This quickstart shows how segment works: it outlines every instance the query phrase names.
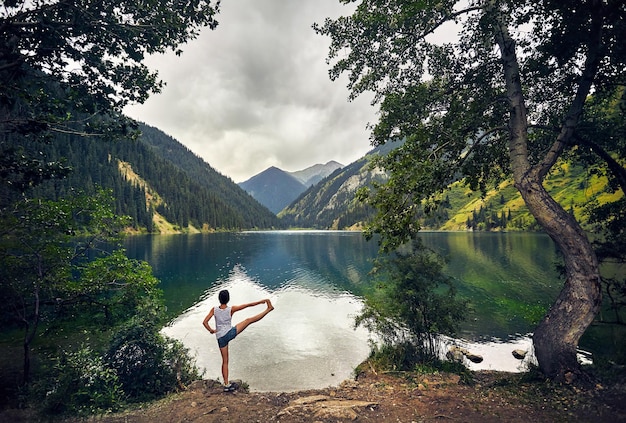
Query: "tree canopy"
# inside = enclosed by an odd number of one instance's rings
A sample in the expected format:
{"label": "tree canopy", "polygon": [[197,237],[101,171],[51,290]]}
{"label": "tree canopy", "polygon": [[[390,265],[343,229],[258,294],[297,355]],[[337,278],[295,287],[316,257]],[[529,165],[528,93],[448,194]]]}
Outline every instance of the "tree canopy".
{"label": "tree canopy", "polygon": [[[71,0],[8,0],[0,9],[0,133],[14,132],[27,133],[49,130],[65,132],[69,130],[102,135],[107,133],[101,124],[106,115],[121,118],[122,107],[131,102],[143,103],[151,93],[157,93],[162,87],[156,72],[150,71],[142,61],[147,54],[162,53],[171,48],[180,54],[180,45],[196,37],[203,26],[215,28],[219,2],[203,0],[175,1],[177,0],[129,2],[117,0],[90,0],[79,2]],[[123,124],[117,120],[117,127]]]}
{"label": "tree canopy", "polygon": [[[579,224],[547,193],[542,183],[555,164],[567,154],[581,158],[592,151],[596,168],[602,168],[615,182],[623,170],[626,67],[626,6],[619,0],[516,1],[480,0],[462,1],[346,0],[342,3],[357,3],[354,14],[313,26],[320,33],[332,37],[329,58],[332,80],[346,73],[352,98],[368,91],[375,92],[374,102],[380,105],[380,119],[372,130],[372,142],[377,145],[401,138],[405,143],[377,164],[389,171],[390,179],[369,195],[369,200],[379,211],[369,231],[381,233],[383,249],[393,249],[418,232],[417,214],[434,208],[452,182],[463,180],[473,189],[483,191],[510,175],[532,214],[563,252],[567,280],[558,300],[534,333],[536,354],[543,372],[560,378],[577,371],[575,350],[578,340],[597,312],[601,300],[598,264],[590,243]],[[616,104],[613,117],[590,104]]]}

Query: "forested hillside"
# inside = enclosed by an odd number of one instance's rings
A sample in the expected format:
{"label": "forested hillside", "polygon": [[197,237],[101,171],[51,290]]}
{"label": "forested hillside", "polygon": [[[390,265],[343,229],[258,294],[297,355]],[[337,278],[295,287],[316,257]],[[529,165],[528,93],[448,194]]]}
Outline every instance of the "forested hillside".
{"label": "forested hillside", "polygon": [[343,166],[339,163],[335,161],[330,161],[325,164],[316,164],[300,171],[288,172],[273,166],[252,177],[245,181],[237,184],[254,198],[273,212],[278,213],[291,203],[308,188],[316,184],[329,175]]}
{"label": "forested hillside", "polygon": [[151,146],[156,151],[158,155],[184,172],[192,181],[196,182],[215,196],[223,201],[240,214],[246,223],[242,228],[276,228],[281,226],[281,222],[265,207],[248,194],[229,178],[217,172],[203,160],[179,142],[156,128],[141,124],[140,128],[142,132],[142,140]]}
{"label": "forested hillside", "polygon": [[233,181],[217,172],[201,159],[175,140],[157,129],[140,124],[142,134],[137,141],[104,141],[99,138],[81,137],[74,135],[56,136],[52,143],[36,145],[43,160],[50,161],[63,160],[73,169],[67,177],[46,182],[32,189],[28,196],[57,199],[71,190],[93,193],[97,187],[111,188],[116,201],[116,213],[132,216],[134,229],[151,232],[201,230],[227,230],[280,227],[280,220],[236,185]]}
{"label": "forested hillside", "polygon": [[[355,198],[357,190],[385,177],[380,171],[370,169],[369,158],[373,155],[384,154],[398,144],[392,143],[372,150],[366,156],[343,168],[337,170],[317,184],[310,187],[276,217],[269,209],[262,205],[230,179],[220,174],[179,142],[156,128],[140,124],[141,135],[137,141],[104,141],[100,139],[73,135],[56,136],[52,143],[37,144],[25,156],[37,156],[48,162],[62,160],[73,170],[64,178],[49,180],[29,191],[28,196],[57,199],[72,190],[93,193],[97,187],[111,188],[116,199],[116,213],[132,216],[134,230],[153,232],[170,232],[280,228],[293,227],[324,229],[358,229],[371,219],[375,211]],[[429,216],[422,216],[422,228],[440,230],[538,230],[538,226],[509,180],[482,196],[456,184],[446,193],[439,209]],[[595,176],[590,178],[582,170],[563,163],[548,177],[546,185],[551,193],[581,221],[585,222],[585,205],[591,202],[603,203],[614,200],[615,194],[605,194],[606,178]]]}

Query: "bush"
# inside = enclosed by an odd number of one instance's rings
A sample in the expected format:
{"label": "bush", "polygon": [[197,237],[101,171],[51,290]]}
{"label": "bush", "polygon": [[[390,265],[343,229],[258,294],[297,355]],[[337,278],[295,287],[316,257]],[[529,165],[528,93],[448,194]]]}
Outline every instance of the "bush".
{"label": "bush", "polygon": [[465,318],[468,302],[457,299],[453,280],[442,273],[443,261],[431,251],[424,248],[416,241],[409,248],[379,259],[375,268],[379,281],[372,292],[365,295],[365,306],[362,312],[356,319],[356,325],[363,325],[371,331],[379,335],[383,345],[394,347],[393,361],[405,367],[411,367],[416,363],[438,360],[440,346],[439,335],[454,335],[460,322]]}
{"label": "bush", "polygon": [[105,355],[105,361],[115,371],[124,391],[128,396],[128,400],[134,402],[144,401],[156,398],[175,391],[196,379],[200,376],[197,368],[187,349],[178,341],[166,337],[160,333],[156,324],[135,320],[124,327],[114,336]]}
{"label": "bush", "polygon": [[33,385],[31,392],[33,403],[37,405],[40,411],[48,415],[76,414],[81,415],[94,414],[118,410],[123,403],[125,395],[114,370],[106,366],[102,358],[96,354],[88,347],[84,346],[74,352],[63,352],[60,357],[53,360],[53,364],[43,377]]}
{"label": "bush", "polygon": [[372,348],[369,359],[373,366],[378,369],[388,371],[412,371],[415,365],[420,359],[421,355],[417,347],[411,343],[407,342],[403,342],[393,345],[384,344],[380,346]]}
{"label": "bush", "polygon": [[[447,361],[437,358],[432,358],[424,362],[424,356],[420,349],[410,342],[403,342],[393,345],[389,345],[385,344],[373,347],[367,362],[371,367],[379,371],[406,372],[421,374],[430,374],[442,372],[458,374],[462,383],[469,384],[473,384],[473,379],[471,371],[461,363],[456,361]],[[364,367],[357,368],[357,373],[364,368]]]}

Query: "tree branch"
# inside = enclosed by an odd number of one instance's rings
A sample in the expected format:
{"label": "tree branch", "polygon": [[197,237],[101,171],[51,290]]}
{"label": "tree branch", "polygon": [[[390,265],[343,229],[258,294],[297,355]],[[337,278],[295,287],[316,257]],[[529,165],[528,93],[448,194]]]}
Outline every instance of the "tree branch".
{"label": "tree branch", "polygon": [[601,61],[604,57],[602,48],[603,4],[602,0],[594,0],[591,15],[590,37],[587,43],[587,55],[576,94],[571,104],[559,134],[557,138],[542,161],[535,165],[533,171],[537,173],[542,181],[562,153],[566,145],[570,143],[576,127],[580,120],[586,99],[590,92]]}
{"label": "tree branch", "polygon": [[590,140],[582,138],[578,134],[574,134],[574,138],[580,145],[584,145],[588,147],[603,160],[607,163],[608,168],[617,181],[624,195],[626,196],[626,169],[618,162],[606,151],[602,147]]}

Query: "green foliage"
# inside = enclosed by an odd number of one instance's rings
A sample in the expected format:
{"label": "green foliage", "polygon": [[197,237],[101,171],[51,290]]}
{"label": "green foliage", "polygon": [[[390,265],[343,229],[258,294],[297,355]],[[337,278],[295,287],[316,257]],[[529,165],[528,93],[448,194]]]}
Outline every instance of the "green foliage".
{"label": "green foliage", "polygon": [[374,345],[370,353],[367,363],[375,369],[382,371],[401,372],[408,372],[427,375],[434,374],[441,372],[459,374],[463,383],[469,384],[473,383],[473,379],[471,371],[460,362],[443,360],[436,357],[431,357],[425,358],[419,348],[410,342],[402,342],[394,345],[384,344],[379,346]]}
{"label": "green foliage", "polygon": [[114,241],[118,240],[119,232],[128,222],[126,218],[116,216],[112,211],[110,192],[101,190],[91,195],[75,195],[55,201],[41,200],[23,200],[1,214],[3,232],[0,244],[0,300],[11,306],[3,308],[0,323],[3,328],[18,327],[24,331],[24,383],[28,382],[30,375],[30,349],[42,322],[50,327],[60,322],[81,319],[87,327],[100,329],[113,327],[158,300],[157,281],[146,263],[126,258],[122,250],[105,253]]}
{"label": "green foliage", "polygon": [[392,371],[409,371],[414,369],[417,363],[421,363],[423,358],[419,348],[410,342],[403,342],[392,345],[388,344],[383,344],[379,346],[374,345],[370,353],[369,362],[377,369]]}
{"label": "green foliage", "polygon": [[[352,98],[370,90],[380,106],[380,120],[373,129],[373,142],[378,145],[399,139],[405,143],[389,155],[378,159],[377,165],[388,172],[389,180],[367,195],[361,195],[379,211],[368,230],[382,234],[382,248],[390,251],[413,236],[420,228],[419,215],[436,209],[452,182],[462,180],[472,189],[484,194],[511,174],[509,123],[511,107],[505,100],[507,94],[501,60],[502,48],[493,45],[500,28],[496,23],[503,23],[512,34],[517,48],[524,52],[518,57],[528,119],[527,166],[539,165],[555,139],[577,88],[586,87],[573,82],[588,78],[595,83],[593,98],[587,103],[573,140],[563,150],[592,160],[596,171],[607,172],[609,155],[623,158],[623,110],[624,96],[626,54],[617,40],[626,35],[621,17],[623,5],[616,0],[594,4],[593,19],[581,19],[575,12],[591,7],[585,2],[548,2],[541,7],[534,7],[530,2],[504,3],[470,3],[460,6],[454,2],[431,4],[399,0],[383,2],[365,0],[357,2],[355,12],[350,16],[326,20],[323,25],[315,25],[316,32],[331,37],[329,55],[331,80],[346,73]],[[460,32],[458,39],[447,43],[439,43],[436,34],[450,30],[442,25],[456,24]],[[484,217],[484,229],[502,225],[502,215]],[[584,60],[574,52],[587,52],[589,69],[583,78],[579,62]],[[533,220],[514,216],[512,224],[525,229]],[[590,92],[581,91],[576,99],[583,101]],[[591,37],[601,28],[601,40]],[[519,25],[528,25],[529,29],[517,31]],[[478,223],[470,221],[470,226],[478,228]],[[565,208],[569,202],[558,199]]]}
{"label": "green foliage", "polygon": [[471,371],[461,363],[457,361],[439,360],[428,363],[421,363],[415,366],[415,370],[417,373],[426,374],[426,375],[439,372],[453,373],[461,376],[461,382],[468,384],[472,384],[474,381]]}
{"label": "green foliage", "polygon": [[458,324],[466,317],[467,305],[465,301],[457,299],[453,281],[442,273],[442,262],[436,255],[422,247],[415,241],[408,251],[398,251],[393,255],[378,260],[375,270],[380,281],[376,286],[373,292],[366,294],[364,311],[356,318],[356,325],[363,325],[379,336],[383,344],[389,346],[405,346],[395,351],[400,355],[393,360],[402,363],[403,368],[410,363],[430,361],[439,357],[440,347],[438,335],[452,335],[456,332]]}
{"label": "green foliage", "polygon": [[135,319],[132,319],[114,335],[107,351],[104,356],[106,362],[115,372],[124,391],[128,396],[128,401],[135,402],[153,399],[174,391],[199,378],[198,370],[190,357],[186,348],[178,341],[166,337],[159,333],[159,327],[149,315],[145,316],[138,315]]}
{"label": "green foliage", "polygon": [[75,307],[75,315],[88,312],[94,325],[101,324],[114,325],[121,321],[126,321],[140,311],[145,308],[146,304],[151,305],[160,298],[161,292],[157,289],[159,281],[153,276],[151,266],[146,262],[127,258],[123,249],[117,249],[111,253],[90,261],[74,271],[77,277],[68,282],[66,288],[69,292],[78,293],[82,298],[80,303],[91,305],[87,310],[84,306]]}
{"label": "green foliage", "polygon": [[14,306],[3,310],[2,322],[19,322],[36,326],[42,314],[51,315],[66,302],[72,303],[80,300],[82,295],[87,295],[94,288],[78,282],[77,274],[73,273],[87,257],[88,252],[116,239],[118,232],[127,222],[126,218],[114,215],[110,206],[112,199],[109,192],[99,191],[92,195],[76,195],[56,201],[36,200],[24,200],[14,205],[13,209],[5,209],[0,216],[2,229],[0,247],[1,277],[2,282],[0,293],[3,301]]}
{"label": "green foliage", "polygon": [[75,352],[62,352],[61,356],[53,359],[49,369],[32,386],[30,395],[31,401],[41,413],[49,417],[55,415],[87,415],[115,411],[119,409],[124,402],[125,396],[114,370],[106,366],[101,356],[93,352],[89,346],[83,346]]}
{"label": "green foliage", "polygon": [[109,0],[77,4],[60,1],[44,1],[32,2],[20,0],[5,3],[0,12],[0,86],[1,132],[33,134],[51,131],[84,133],[107,137],[111,136],[110,128],[122,129],[128,122],[121,117],[122,108],[128,103],[143,103],[151,93],[159,92],[162,86],[155,73],[142,63],[146,55],[160,53],[173,49],[179,54],[178,46],[196,37],[203,26],[215,28],[217,23],[214,19],[219,3],[202,0],[190,2],[148,0],[139,3],[116,0]]}

